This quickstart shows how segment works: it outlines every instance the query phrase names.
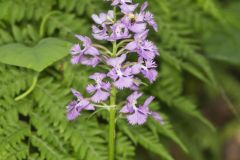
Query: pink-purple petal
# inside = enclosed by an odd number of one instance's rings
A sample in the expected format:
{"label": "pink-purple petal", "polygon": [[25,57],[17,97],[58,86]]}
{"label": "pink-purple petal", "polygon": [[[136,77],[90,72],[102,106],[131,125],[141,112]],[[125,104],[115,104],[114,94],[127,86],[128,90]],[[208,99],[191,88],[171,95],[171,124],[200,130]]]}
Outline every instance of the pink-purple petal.
{"label": "pink-purple petal", "polygon": [[92,101],[97,103],[107,100],[110,95],[109,93],[101,90],[97,90],[96,92],[91,98]]}
{"label": "pink-purple petal", "polygon": [[88,93],[92,93],[96,91],[96,87],[94,85],[90,84],[89,84],[86,89]]}
{"label": "pink-purple petal", "polygon": [[145,78],[147,78],[150,82],[151,83],[152,83],[157,79],[158,73],[156,70],[152,69],[148,70],[142,70],[142,72]]}
{"label": "pink-purple petal", "polygon": [[147,25],[145,24],[147,23],[136,23],[134,24],[130,27],[129,28],[132,32],[137,33],[141,33],[145,31]]}
{"label": "pink-purple petal", "polygon": [[161,124],[164,124],[163,118],[156,112],[151,112],[151,116],[157,121]]}
{"label": "pink-purple petal", "polygon": [[135,51],[137,48],[137,44],[134,40],[133,42],[128,43],[125,48],[130,51]]}
{"label": "pink-purple petal", "polygon": [[137,111],[132,114],[127,116],[128,122],[132,125],[141,125],[145,123],[147,119],[148,115],[143,114]]}
{"label": "pink-purple petal", "polygon": [[133,85],[133,79],[130,77],[121,77],[116,81],[114,82],[114,86],[118,88],[118,89],[129,88]]}

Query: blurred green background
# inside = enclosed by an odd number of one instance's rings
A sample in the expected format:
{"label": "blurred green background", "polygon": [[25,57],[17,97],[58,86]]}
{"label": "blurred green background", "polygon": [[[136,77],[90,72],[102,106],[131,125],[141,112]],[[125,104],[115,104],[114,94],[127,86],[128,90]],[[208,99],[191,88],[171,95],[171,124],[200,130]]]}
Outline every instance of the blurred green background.
{"label": "blurred green background", "polygon": [[[240,160],[240,22],[240,0],[148,0],[150,11],[154,13],[159,29],[158,33],[151,32],[150,39],[156,43],[162,55],[157,59],[159,66],[159,77],[156,83],[142,89],[146,94],[153,94],[156,98],[156,102],[150,107],[162,114],[166,123],[163,127],[151,120],[145,125],[141,127],[131,127],[124,120],[118,119],[117,136],[117,154],[116,159],[121,160],[211,160]],[[84,88],[88,82],[88,75],[94,71],[90,68],[82,66],[72,66],[69,62],[69,49],[75,41],[74,34],[80,34],[91,36],[91,15],[109,9],[109,3],[98,0],[0,0],[0,160],[36,160],[40,159],[53,160],[105,160],[107,156],[107,112],[104,111],[97,113],[97,117],[91,117],[91,113],[85,113],[75,122],[67,122],[65,115],[65,107],[72,98],[68,89],[73,87],[84,92]],[[124,98],[127,94],[120,94],[119,99]],[[144,2],[140,0],[135,2]]]}

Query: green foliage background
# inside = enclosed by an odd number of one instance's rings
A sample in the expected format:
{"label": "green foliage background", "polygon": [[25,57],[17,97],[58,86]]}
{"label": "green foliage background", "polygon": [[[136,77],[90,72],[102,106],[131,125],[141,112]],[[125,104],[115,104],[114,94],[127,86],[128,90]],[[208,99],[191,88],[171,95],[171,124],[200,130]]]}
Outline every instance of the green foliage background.
{"label": "green foliage background", "polygon": [[[84,92],[84,88],[88,82],[88,75],[93,72],[91,68],[80,66],[72,66],[69,62],[68,52],[76,33],[91,36],[91,14],[107,10],[108,5],[101,0],[0,0],[0,148],[0,160],[44,160],[107,160],[107,111],[98,112],[96,117],[86,112],[74,122],[67,122],[65,114],[65,107],[71,100],[70,87],[75,88]],[[235,104],[232,109],[237,116],[239,112],[239,94],[240,86],[237,79],[230,73],[228,69],[239,69],[240,63],[240,51],[239,46],[240,28],[239,17],[240,3],[236,0],[149,0],[151,11],[155,14],[155,18],[159,26],[159,33],[151,35],[151,39],[156,42],[161,53],[158,63],[159,78],[156,83],[143,89],[146,94],[150,94],[157,97],[151,108],[159,112],[164,117],[165,125],[160,125],[150,119],[146,125],[139,127],[129,126],[125,120],[120,118],[117,121],[117,154],[116,159],[121,160],[165,159],[169,160],[178,159],[170,153],[172,146],[179,146],[185,160],[220,160],[222,141],[219,134],[220,130],[212,125],[200,112],[197,104],[201,104],[196,88],[203,88],[206,97],[210,99],[221,93],[229,96],[231,102]],[[33,89],[30,94],[23,98],[17,97],[32,87]],[[206,149],[209,153],[205,154]]]}

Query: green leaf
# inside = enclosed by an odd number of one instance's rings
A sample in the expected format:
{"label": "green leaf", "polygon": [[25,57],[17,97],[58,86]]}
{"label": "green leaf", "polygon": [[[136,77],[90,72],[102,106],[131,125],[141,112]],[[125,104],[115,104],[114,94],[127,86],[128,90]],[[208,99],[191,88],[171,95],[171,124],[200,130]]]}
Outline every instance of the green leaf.
{"label": "green leaf", "polygon": [[24,45],[19,43],[15,43],[4,45],[0,47],[0,62],[7,64],[23,67],[25,67],[40,72],[50,65],[66,56],[70,47],[71,43],[60,39],[54,38],[48,38],[41,40],[36,46],[32,47],[28,47]]}

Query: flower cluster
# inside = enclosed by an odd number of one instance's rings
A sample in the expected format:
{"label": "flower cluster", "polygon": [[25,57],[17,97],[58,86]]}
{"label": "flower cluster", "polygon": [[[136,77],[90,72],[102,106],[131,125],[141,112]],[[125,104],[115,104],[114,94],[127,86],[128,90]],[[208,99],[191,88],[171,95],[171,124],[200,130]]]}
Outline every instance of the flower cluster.
{"label": "flower cluster", "polygon": [[[158,113],[149,110],[149,104],[153,101],[154,97],[150,96],[143,104],[138,106],[137,103],[138,98],[143,94],[138,92],[139,88],[142,83],[140,79],[141,75],[152,84],[157,79],[156,63],[154,60],[155,56],[159,55],[157,48],[152,42],[147,39],[150,25],[157,32],[157,26],[153,14],[146,10],[148,3],[146,2],[139,7],[139,4],[133,4],[132,0],[113,0],[111,5],[114,7],[114,10],[110,10],[106,13],[95,14],[91,16],[95,23],[92,27],[92,35],[96,40],[107,41],[113,43],[113,51],[110,51],[108,48],[98,44],[93,44],[90,38],[76,34],[76,38],[80,40],[81,44],[75,44],[71,50],[72,59],[71,60],[72,64],[80,64],[94,67],[105,65],[108,70],[103,73],[96,72],[88,78],[95,81],[95,84],[90,84],[86,87],[86,91],[91,95],[89,98],[85,98],[76,90],[72,89],[73,94],[77,100],[72,101],[67,107],[68,112],[67,116],[69,120],[72,120],[79,116],[82,110],[94,110],[97,105],[109,100],[111,89],[115,88],[119,90],[128,89],[134,91],[127,99],[125,105],[120,109],[120,113],[126,115],[128,122],[133,125],[140,125],[146,122],[148,116],[152,116],[156,120],[163,124],[163,121]],[[128,61],[130,55],[134,60]],[[118,8],[120,13],[115,13]]]}

